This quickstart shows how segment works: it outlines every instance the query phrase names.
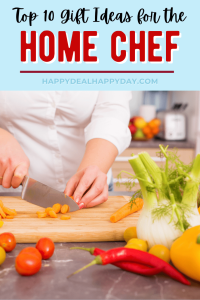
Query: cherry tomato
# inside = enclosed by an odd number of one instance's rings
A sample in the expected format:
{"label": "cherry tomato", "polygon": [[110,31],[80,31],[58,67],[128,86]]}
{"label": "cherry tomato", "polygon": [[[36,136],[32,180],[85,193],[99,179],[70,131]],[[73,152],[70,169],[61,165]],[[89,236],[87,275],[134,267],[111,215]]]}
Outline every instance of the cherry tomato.
{"label": "cherry tomato", "polygon": [[48,259],[52,256],[54,252],[55,246],[52,240],[48,238],[42,238],[37,242],[36,246],[36,250],[37,248],[38,250],[41,254],[42,255],[42,259]]}
{"label": "cherry tomato", "polygon": [[16,240],[13,234],[11,233],[3,233],[1,234],[0,235],[0,245],[6,252],[10,252],[11,251],[15,248],[16,244]]}
{"label": "cherry tomato", "polygon": [[19,254],[25,254],[23,253],[33,254],[37,256],[41,261],[42,259],[42,255],[41,254],[36,248],[32,247],[28,247],[23,249],[22,249]]}
{"label": "cherry tomato", "polygon": [[16,270],[20,275],[27,276],[33,275],[37,273],[40,269],[42,265],[42,261],[38,256],[37,254],[29,253],[23,252],[25,253],[20,253],[17,257],[15,262],[15,266]]}
{"label": "cherry tomato", "polygon": [[140,239],[135,238],[131,238],[133,239],[130,239],[125,247],[128,248],[138,249],[139,250],[144,251],[146,252],[148,247],[147,244],[147,242]]}
{"label": "cherry tomato", "polygon": [[0,248],[0,265],[4,263],[2,262],[4,262],[6,258],[6,254],[5,250],[1,247]]}
{"label": "cherry tomato", "polygon": [[170,252],[168,248],[162,245],[154,245],[151,249],[150,247],[149,253],[156,256],[165,261],[169,263],[170,261]]}

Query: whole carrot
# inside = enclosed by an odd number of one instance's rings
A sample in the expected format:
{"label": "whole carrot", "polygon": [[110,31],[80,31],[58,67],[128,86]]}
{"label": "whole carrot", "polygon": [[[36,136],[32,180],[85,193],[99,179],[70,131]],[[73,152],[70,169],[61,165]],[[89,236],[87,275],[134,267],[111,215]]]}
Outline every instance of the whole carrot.
{"label": "whole carrot", "polygon": [[126,204],[117,211],[111,215],[110,220],[112,223],[116,223],[117,222],[123,218],[133,213],[142,209],[144,203],[143,199],[139,198],[136,198],[133,203],[130,203],[130,202]]}
{"label": "whole carrot", "polygon": [[[162,268],[158,267],[153,267],[146,266],[142,264],[129,262],[119,262],[117,263],[113,263],[115,266],[127,271],[135,273],[146,276],[151,276],[156,275],[162,272]],[[105,252],[104,250],[97,248],[87,248],[77,247],[73,247],[69,249],[78,249],[87,251],[91,253],[92,255],[96,256],[101,254]]]}
{"label": "whole carrot", "polygon": [[190,285],[190,283],[185,277],[169,264],[155,256],[147,252],[140,251],[135,249],[125,248],[121,247],[123,248],[117,248],[109,250],[97,256],[96,257],[91,263],[69,276],[69,277],[73,275],[78,273],[86,268],[96,264],[103,265],[112,264],[120,262],[130,262],[142,264],[153,267],[158,267],[162,268],[162,272],[163,272],[168,275],[172,278],[186,285]]}

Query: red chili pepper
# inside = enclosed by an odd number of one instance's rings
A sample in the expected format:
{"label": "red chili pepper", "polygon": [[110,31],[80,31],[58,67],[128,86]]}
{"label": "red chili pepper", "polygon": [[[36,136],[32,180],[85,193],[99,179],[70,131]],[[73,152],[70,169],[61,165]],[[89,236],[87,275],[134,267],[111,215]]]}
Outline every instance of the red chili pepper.
{"label": "red chili pepper", "polygon": [[109,250],[99,255],[89,264],[71,275],[70,276],[74,275],[90,266],[98,264],[100,265],[104,265],[111,264],[119,262],[130,262],[142,264],[153,267],[157,267],[157,266],[161,267],[163,272],[168,275],[172,278],[186,285],[190,285],[190,283],[185,277],[169,264],[155,256],[149,253],[134,249],[126,248],[121,247],[123,248],[117,248]]}
{"label": "red chili pepper", "polygon": [[[142,275],[149,276],[157,275],[158,274],[162,272],[162,268],[160,267],[153,267],[146,266],[142,264],[129,262],[117,262],[119,263],[114,263],[112,264],[124,270]],[[105,252],[104,250],[97,248],[87,248],[77,247],[73,247],[69,249],[77,249],[84,250],[89,252],[93,255],[96,256],[101,254]]]}

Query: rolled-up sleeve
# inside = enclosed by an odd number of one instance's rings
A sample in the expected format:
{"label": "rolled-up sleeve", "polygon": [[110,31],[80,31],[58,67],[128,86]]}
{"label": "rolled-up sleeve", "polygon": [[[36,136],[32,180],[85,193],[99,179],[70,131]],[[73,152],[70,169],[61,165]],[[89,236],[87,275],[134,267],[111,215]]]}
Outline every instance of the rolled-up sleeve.
{"label": "rolled-up sleeve", "polygon": [[128,125],[130,119],[130,115],[129,102],[132,97],[132,93],[127,91],[128,92],[120,91],[102,91],[104,92],[99,92],[97,101],[93,111],[91,121],[85,129],[85,140],[86,144],[89,140],[96,138],[101,138],[109,141],[115,145],[118,150],[118,155],[122,153],[130,144],[131,138],[131,134]]}

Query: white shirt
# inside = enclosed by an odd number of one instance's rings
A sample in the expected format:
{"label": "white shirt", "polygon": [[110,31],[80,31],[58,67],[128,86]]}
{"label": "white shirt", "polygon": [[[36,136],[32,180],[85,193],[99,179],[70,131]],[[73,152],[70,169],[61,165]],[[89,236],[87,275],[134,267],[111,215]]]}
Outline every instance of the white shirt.
{"label": "white shirt", "polygon": [[[8,131],[17,139],[30,161],[29,176],[60,191],[64,191],[67,182],[76,172],[82,160],[85,150],[85,146],[88,141],[95,138],[101,138],[109,141],[117,147],[119,154],[130,145],[131,136],[128,124],[130,118],[129,107],[129,101],[131,98],[131,92],[109,91],[98,92],[98,91],[29,91],[7,92],[0,91],[0,127]],[[111,179],[111,169],[108,173],[108,184]],[[1,186],[0,191],[8,191]]]}

